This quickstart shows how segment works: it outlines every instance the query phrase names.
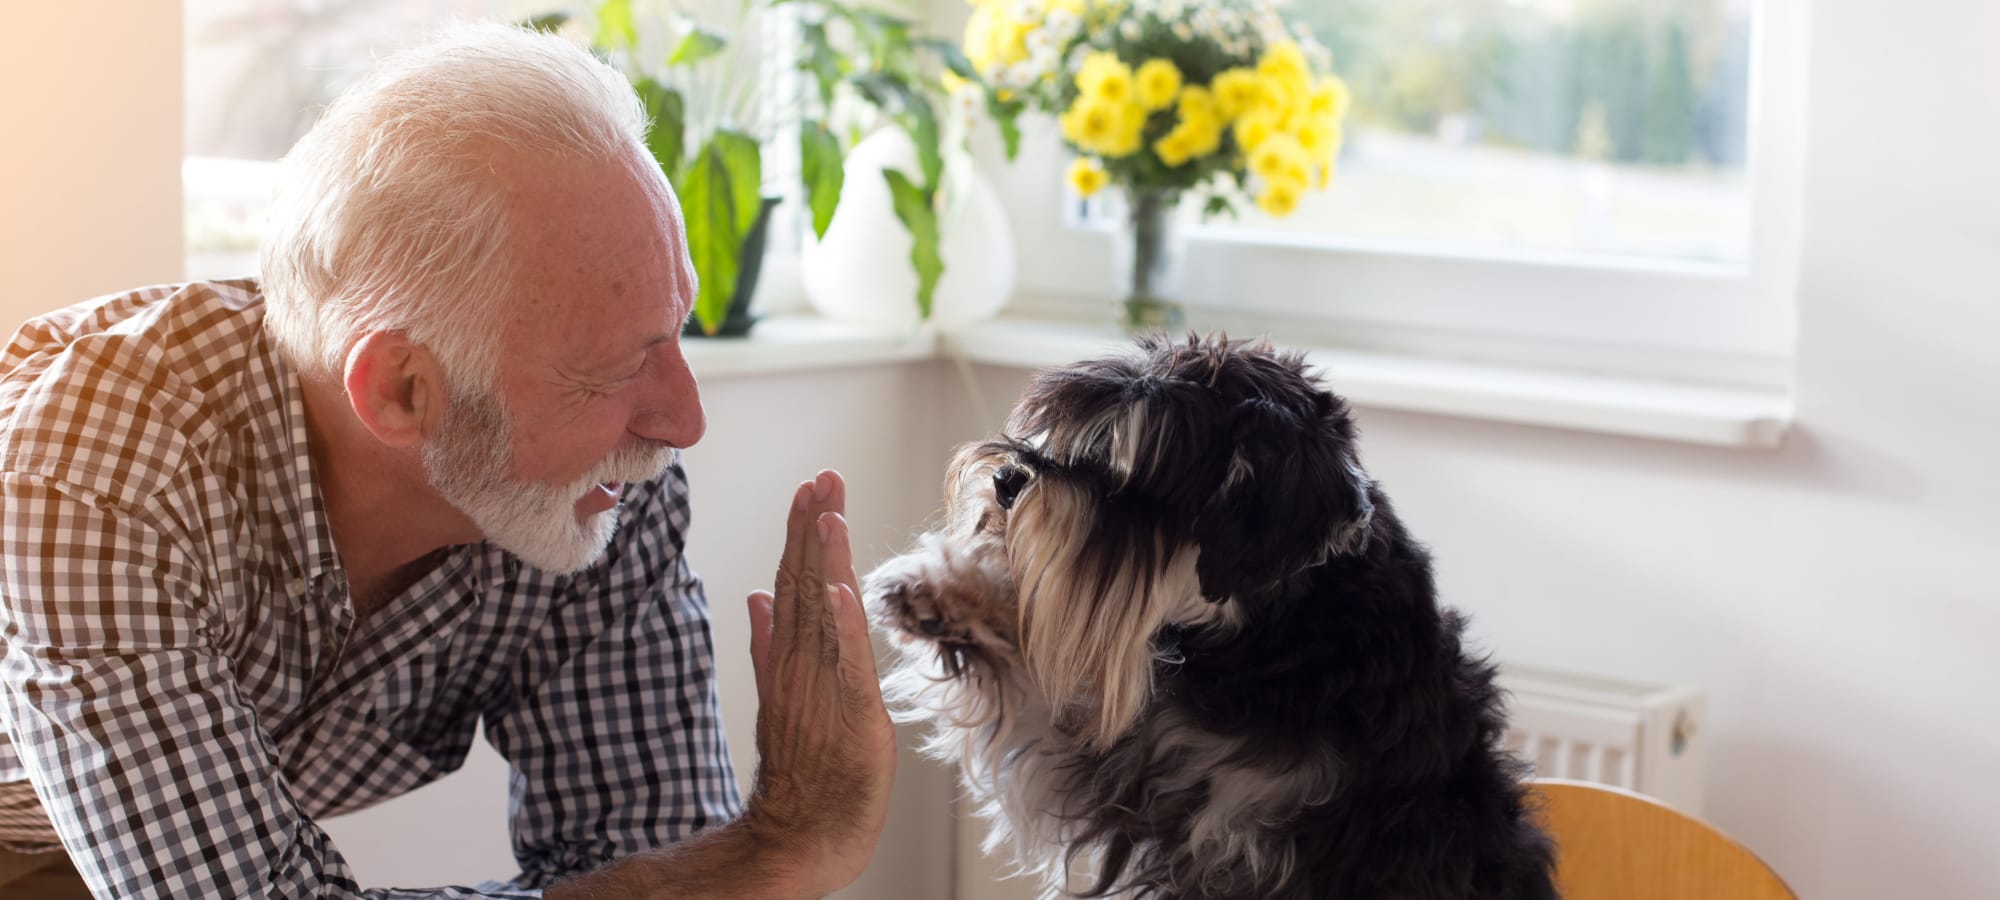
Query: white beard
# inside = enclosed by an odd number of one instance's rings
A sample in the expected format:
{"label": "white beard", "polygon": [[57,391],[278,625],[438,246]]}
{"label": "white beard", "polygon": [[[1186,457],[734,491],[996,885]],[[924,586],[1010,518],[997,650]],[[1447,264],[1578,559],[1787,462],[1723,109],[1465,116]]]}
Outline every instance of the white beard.
{"label": "white beard", "polygon": [[489,393],[454,389],[437,437],[423,448],[422,459],[432,485],[446,501],[470,518],[490,542],[533,566],[552,573],[572,573],[600,560],[618,526],[618,506],[579,520],[574,509],[578,500],[601,484],[624,484],[657,480],[672,463],[674,449],[659,445],[613,454],[582,477],[564,484],[515,480],[506,475],[511,459],[512,427],[505,410]]}

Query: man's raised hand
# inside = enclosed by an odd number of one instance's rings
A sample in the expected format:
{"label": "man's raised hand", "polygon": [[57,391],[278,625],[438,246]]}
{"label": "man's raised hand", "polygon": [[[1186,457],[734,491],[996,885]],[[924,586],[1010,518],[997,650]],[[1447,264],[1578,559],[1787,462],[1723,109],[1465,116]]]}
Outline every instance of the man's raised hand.
{"label": "man's raised hand", "polygon": [[818,896],[851,883],[864,870],[884,826],[896,754],[894,733],[882,701],[872,645],[860,603],[844,509],[846,487],[837,473],[828,470],[796,489],[773,592],[755,592],[749,597],[753,658],[760,701],[756,732],[760,763],[745,819],[760,835],[782,847],[801,866],[794,876],[807,896]]}

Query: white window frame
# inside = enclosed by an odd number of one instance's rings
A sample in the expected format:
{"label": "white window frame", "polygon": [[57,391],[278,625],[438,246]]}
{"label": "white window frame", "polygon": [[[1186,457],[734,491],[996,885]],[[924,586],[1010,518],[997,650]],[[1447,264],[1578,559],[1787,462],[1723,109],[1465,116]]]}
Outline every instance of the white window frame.
{"label": "white window frame", "polygon": [[[1190,229],[1185,278],[1193,326],[1307,342],[1663,379],[1783,389],[1790,385],[1804,159],[1807,19],[1805,5],[1794,0],[1763,0],[1753,7],[1748,142],[1752,222],[1746,262],[1729,264],[1617,258],[1598,255],[1462,250],[1440,246],[1286,235],[1221,225]],[[989,140],[981,151],[984,168],[1006,198],[1021,261],[1016,314],[1107,320],[1116,283],[1110,260],[1109,227],[1086,221],[1061,185],[1064,157],[1051,122],[1029,122],[1019,159],[1008,164]]]}

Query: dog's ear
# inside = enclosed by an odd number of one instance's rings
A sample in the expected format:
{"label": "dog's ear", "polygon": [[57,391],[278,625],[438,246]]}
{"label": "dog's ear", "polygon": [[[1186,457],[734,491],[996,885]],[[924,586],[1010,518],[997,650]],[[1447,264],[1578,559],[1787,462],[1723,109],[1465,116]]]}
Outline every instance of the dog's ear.
{"label": "dog's ear", "polygon": [[1212,601],[1272,588],[1299,571],[1322,562],[1332,553],[1358,552],[1367,542],[1373,509],[1370,480],[1355,458],[1352,426],[1344,402],[1326,392],[1315,390],[1300,402],[1288,404],[1264,395],[1240,400],[1228,416],[1233,455],[1221,487],[1202,512],[1196,529],[1200,550],[1197,571],[1203,596]]}
{"label": "dog's ear", "polygon": [[1007,538],[1009,563],[1018,594],[1022,660],[1032,681],[1042,691],[1059,727],[1092,749],[1106,750],[1136,721],[1152,694],[1155,654],[1152,639],[1175,607],[1194,598],[1197,589],[1192,554],[1179,552],[1159,533],[1157,505],[1126,509],[1120,502],[1105,502],[1079,482],[1056,478],[1043,481],[1015,507]]}

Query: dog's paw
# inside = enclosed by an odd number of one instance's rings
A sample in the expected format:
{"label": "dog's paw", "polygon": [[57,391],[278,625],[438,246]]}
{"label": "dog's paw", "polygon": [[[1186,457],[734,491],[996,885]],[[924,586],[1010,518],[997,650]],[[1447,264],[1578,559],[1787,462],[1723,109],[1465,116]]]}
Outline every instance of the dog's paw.
{"label": "dog's paw", "polygon": [[881,603],[892,619],[891,624],[911,635],[933,639],[945,638],[953,629],[937,601],[937,594],[926,582],[899,581],[884,587]]}
{"label": "dog's paw", "polygon": [[938,641],[948,636],[952,629],[932,579],[927,576],[923,560],[912,555],[890,560],[869,574],[864,583],[865,602],[872,619],[877,625],[905,639],[918,638]]}

